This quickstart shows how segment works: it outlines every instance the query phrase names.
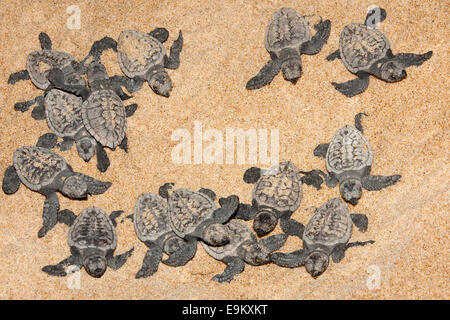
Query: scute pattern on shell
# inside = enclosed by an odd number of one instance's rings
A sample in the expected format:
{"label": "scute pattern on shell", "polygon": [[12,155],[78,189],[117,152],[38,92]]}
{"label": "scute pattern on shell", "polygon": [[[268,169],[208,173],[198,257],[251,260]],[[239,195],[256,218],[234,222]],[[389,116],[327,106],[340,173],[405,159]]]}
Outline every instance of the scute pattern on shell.
{"label": "scute pattern on shell", "polygon": [[390,47],[389,42],[385,36],[378,30],[369,28],[362,24],[358,24],[354,23],[346,26],[341,33],[340,38],[340,54],[343,62],[350,71],[355,73],[361,70],[368,70],[374,62],[384,57]]}
{"label": "scute pattern on shell", "polygon": [[159,41],[148,34],[133,30],[126,31],[122,31],[119,37],[118,44],[118,61],[123,72],[129,77],[144,76],[149,69],[154,66],[162,63],[166,52],[164,46]]}
{"label": "scute pattern on shell", "polygon": [[82,105],[83,102],[81,97],[56,89],[52,89],[45,97],[45,109],[47,121],[49,126],[55,134],[61,137],[70,137],[76,134],[83,126],[83,121],[81,113]]}
{"label": "scute pattern on shell", "polygon": [[115,231],[110,219],[102,209],[95,207],[89,207],[82,211],[82,212],[76,219],[73,225],[69,231],[69,246],[75,246],[81,249],[90,247],[108,250],[116,248],[116,236]]}
{"label": "scute pattern on shell", "polygon": [[343,201],[338,198],[334,198],[326,202],[319,208],[315,211],[313,216],[306,226],[304,233],[303,240],[307,241],[308,244],[320,244],[328,246],[347,242],[351,236],[352,222],[348,208]]}
{"label": "scute pattern on shell", "polygon": [[155,240],[160,236],[167,232],[171,231],[169,216],[169,210],[167,201],[158,195],[151,193],[145,193],[140,195],[135,205],[134,224],[137,235],[142,241]]}
{"label": "scute pattern on shell", "polygon": [[359,170],[372,164],[373,160],[373,152],[369,143],[359,130],[350,126],[345,126],[338,131],[333,138],[329,146],[326,156],[327,171],[338,174],[350,170]]}
{"label": "scute pattern on shell", "polygon": [[117,147],[122,141],[125,135],[126,129],[126,117],[125,108],[122,102],[115,92],[111,90],[99,90],[92,93],[87,100],[83,103],[82,112],[83,123],[90,134],[102,145],[111,148]]}
{"label": "scute pattern on shell", "polygon": [[232,220],[226,224],[226,225],[230,231],[230,242],[223,246],[210,246],[202,241],[202,245],[206,252],[216,259],[220,260],[228,256],[237,256],[237,250],[240,245],[245,242],[248,241],[256,242],[257,240],[255,236],[251,230],[247,226],[242,223],[236,220]]}
{"label": "scute pattern on shell", "polygon": [[28,55],[26,63],[26,67],[32,81],[38,88],[43,90],[47,89],[50,84],[47,78],[47,74],[50,69],[55,68],[63,69],[65,67],[71,64],[75,60],[73,56],[67,53],[58,51],[50,50],[42,50],[38,51],[33,51]]}
{"label": "scute pattern on shell", "polygon": [[257,201],[258,205],[268,206],[279,211],[288,211],[286,210],[295,211],[298,207],[302,198],[302,187],[298,169],[290,162],[282,162],[279,164],[278,171],[274,174],[270,174],[262,175],[255,185],[253,192],[253,198]]}
{"label": "scute pattern on shell", "polygon": [[202,222],[211,217],[216,207],[213,201],[208,197],[202,193],[184,189],[177,189],[169,196],[169,202],[170,218],[173,229],[179,236],[183,236],[195,230],[196,227]]}
{"label": "scute pattern on shell", "polygon": [[273,15],[266,32],[266,36],[265,41],[267,50],[271,52],[276,52],[288,47],[297,48],[303,43],[308,41],[311,39],[310,35],[308,22],[294,10],[290,8],[282,8]]}
{"label": "scute pattern on shell", "polygon": [[13,159],[14,166],[22,182],[28,187],[33,190],[38,190],[43,186],[50,184],[59,173],[67,167],[67,163],[61,156],[50,150],[43,148],[30,146],[32,147],[22,147],[14,152]]}

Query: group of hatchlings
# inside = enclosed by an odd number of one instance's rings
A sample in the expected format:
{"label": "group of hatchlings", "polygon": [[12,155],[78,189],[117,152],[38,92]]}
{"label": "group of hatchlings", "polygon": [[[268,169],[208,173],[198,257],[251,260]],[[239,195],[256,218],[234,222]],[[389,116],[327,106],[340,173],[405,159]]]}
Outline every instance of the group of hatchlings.
{"label": "group of hatchlings", "polygon": [[[203,188],[197,191],[182,188],[174,189],[174,183],[164,183],[157,193],[143,193],[138,198],[131,219],[138,237],[148,248],[136,278],[149,277],[157,271],[160,262],[170,266],[183,266],[195,256],[198,241],[208,254],[227,265],[223,273],[214,276],[213,281],[228,282],[244,270],[245,263],[256,266],[271,263],[290,268],[302,266],[315,278],[328,268],[330,255],[335,263],[342,260],[348,248],[369,244],[375,241],[350,242],[353,224],[362,232],[367,230],[368,220],[365,214],[351,214],[346,203],[357,204],[363,190],[380,190],[396,183],[401,175],[375,176],[370,174],[374,153],[364,134],[360,119],[365,113],[355,115],[355,125],[340,128],[330,142],[317,146],[313,155],[326,159],[327,174],[317,168],[307,172],[299,171],[292,162],[282,162],[268,170],[253,167],[245,171],[243,181],[254,185],[251,204],[240,203],[238,196],[234,195],[218,199],[212,190]],[[123,101],[130,98],[121,87],[132,93],[140,89],[145,81],[159,95],[169,97],[173,85],[166,69],[178,69],[183,42],[181,31],[167,54],[163,44],[170,34],[162,27],[150,32],[122,31],[117,41],[108,37],[94,42],[88,55],[79,63],[71,54],[53,50],[49,36],[43,32],[39,36],[41,49],[28,54],[26,69],[12,74],[9,83],[30,79],[44,94],[28,101],[15,103],[15,109],[24,112],[34,105],[32,116],[35,120],[46,119],[51,132],[41,136],[35,146],[21,147],[14,152],[13,164],[5,170],[2,187],[6,194],[14,194],[21,184],[44,195],[43,224],[37,236],[42,238],[59,222],[70,226],[68,238],[71,255],[57,264],[45,266],[42,270],[52,276],[67,276],[69,266],[84,267],[91,276],[101,277],[108,266],[115,270],[120,268],[132,254],[133,249],[114,257],[117,240],[115,229],[117,218],[124,212],[116,210],[109,215],[98,207],[88,207],[77,216],[69,210],[60,210],[57,191],[75,200],[106,192],[111,184],[74,171],[64,158],[50,149],[57,147],[62,151],[69,150],[74,142],[80,157],[88,162],[96,153],[98,170],[105,172],[110,164],[104,148],[120,148],[127,152],[126,119],[136,111],[137,105],[124,106]],[[422,55],[410,54],[393,55],[387,38],[373,27],[387,17],[384,9],[376,8],[369,11],[364,24],[351,23],[341,32],[339,50],[328,56],[326,60],[341,59],[348,70],[357,75],[357,79],[341,84],[332,83],[336,89],[350,97],[361,93],[367,88],[370,74],[389,82],[398,81],[406,77],[405,68],[412,65],[418,66],[431,57],[431,51]],[[272,58],[246,86],[249,91],[267,85],[281,70],[285,79],[296,83],[302,72],[300,54],[318,54],[329,37],[331,22],[327,20],[314,24],[315,35],[311,37],[308,20],[292,9],[282,8],[273,15],[266,32],[265,45]],[[303,183],[319,188],[324,181],[331,188],[339,184],[341,196],[327,201],[315,211],[306,226],[290,217],[301,204]],[[101,60],[102,52],[110,48],[117,52],[118,62],[125,76],[109,77]],[[288,236],[298,236],[303,242],[303,248],[290,253],[277,252],[284,244]],[[267,236],[279,223],[283,233]],[[253,230],[238,220],[253,221]]]}

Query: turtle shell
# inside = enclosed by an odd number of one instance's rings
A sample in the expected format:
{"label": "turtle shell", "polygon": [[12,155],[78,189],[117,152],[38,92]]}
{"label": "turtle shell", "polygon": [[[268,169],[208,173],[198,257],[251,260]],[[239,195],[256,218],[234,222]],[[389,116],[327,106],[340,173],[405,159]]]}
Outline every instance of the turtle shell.
{"label": "turtle shell", "polygon": [[79,249],[96,248],[104,250],[115,249],[117,244],[117,239],[114,227],[108,215],[100,208],[93,206],[87,208],[81,212],[70,229],[68,237],[68,242],[71,247],[75,247]]}
{"label": "turtle shell", "polygon": [[169,208],[166,200],[160,196],[152,193],[144,193],[139,196],[136,202],[134,210],[134,225],[137,236],[142,241],[154,241],[162,235],[171,231],[169,216]]}
{"label": "turtle shell", "polygon": [[72,137],[84,126],[81,113],[83,100],[80,97],[57,89],[53,89],[45,96],[45,108],[47,123],[51,130],[57,135],[61,137]]}
{"label": "turtle shell", "polygon": [[306,226],[303,236],[303,241],[305,241],[308,247],[313,248],[314,246],[321,245],[331,249],[338,244],[343,244],[347,243],[351,236],[352,228],[352,220],[348,208],[342,200],[338,198],[334,198],[324,203],[320,208],[316,209],[312,217]]}
{"label": "turtle shell", "polygon": [[311,38],[309,28],[309,24],[304,17],[299,15],[296,11],[290,8],[283,8],[274,13],[269,24],[266,32],[265,43],[266,49],[270,52],[279,52],[285,48],[293,48],[297,50],[299,49],[301,44],[310,40]]}
{"label": "turtle shell", "polygon": [[48,149],[39,147],[29,146],[25,147],[21,147],[14,152],[13,159],[13,164],[20,179],[30,190],[38,191],[42,188],[52,183],[58,174],[69,167],[65,159],[56,153]]}
{"label": "turtle shell", "polygon": [[226,225],[230,231],[230,242],[223,246],[211,246],[202,241],[202,245],[204,249],[207,253],[213,257],[218,260],[222,260],[226,257],[231,256],[237,256],[237,250],[241,244],[247,241],[257,242],[257,238],[253,233],[247,226],[242,223],[235,220],[230,220]]}
{"label": "turtle shell", "polygon": [[373,151],[368,141],[359,130],[350,126],[343,126],[335,135],[329,145],[326,155],[326,164],[328,172],[332,172],[338,175],[339,174],[346,171],[353,170],[357,171],[371,165],[373,161]]}
{"label": "turtle shell", "polygon": [[101,145],[113,149],[119,145],[125,136],[126,128],[126,117],[125,108],[119,96],[112,90],[99,90],[93,92],[86,101],[83,102],[82,109],[82,117],[85,128]]}
{"label": "turtle shell", "polygon": [[53,50],[40,50],[38,51],[33,51],[28,55],[26,63],[26,67],[32,82],[40,89],[44,90],[47,89],[50,84],[47,78],[48,71],[53,68],[63,69],[76,61],[73,56],[67,53]]}
{"label": "turtle shell", "polygon": [[212,216],[212,214],[217,208],[214,202],[206,195],[200,192],[193,191],[186,189],[179,189],[172,192],[169,198],[168,204],[169,202],[170,221],[172,229],[178,236],[183,237],[194,232],[198,225]]}
{"label": "turtle shell", "polygon": [[281,212],[286,211],[295,211],[300,204],[302,197],[302,187],[298,169],[290,162],[281,162],[276,173],[269,169],[269,174],[263,174],[257,182],[253,190],[253,198],[259,206],[265,206],[273,208]]}
{"label": "turtle shell", "polygon": [[119,37],[117,50],[118,54],[118,61],[122,70],[128,77],[132,78],[138,76],[144,76],[151,67],[158,65],[162,65],[166,54],[166,51],[161,42],[148,34],[133,30],[128,30],[126,31],[122,31]]}
{"label": "turtle shell", "polygon": [[385,56],[390,47],[389,41],[388,40],[383,33],[375,29],[369,28],[366,25],[354,23],[353,24],[347,25],[340,34],[340,55],[344,64],[349,71],[356,73],[359,71],[367,71],[377,61]]}

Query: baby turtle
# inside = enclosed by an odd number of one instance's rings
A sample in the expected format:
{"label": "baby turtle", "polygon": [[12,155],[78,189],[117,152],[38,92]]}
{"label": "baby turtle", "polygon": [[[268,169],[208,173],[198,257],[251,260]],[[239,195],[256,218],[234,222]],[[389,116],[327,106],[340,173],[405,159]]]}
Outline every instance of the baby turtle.
{"label": "baby turtle", "polygon": [[280,163],[267,171],[256,167],[249,168],[244,174],[243,180],[247,183],[251,184],[255,184],[252,194],[252,205],[244,204],[240,203],[236,218],[245,220],[249,220],[253,219],[253,228],[259,237],[263,236],[271,232],[276,226],[279,220],[282,230],[289,235],[296,235],[295,233],[298,228],[298,222],[290,218],[293,212],[299,207],[302,197],[302,179],[296,166],[289,161]]}
{"label": "baby turtle", "polygon": [[222,274],[215,275],[212,280],[220,282],[230,282],[235,276],[244,270],[245,263],[255,266],[266,264],[271,262],[270,255],[273,252],[281,248],[285,242],[287,237],[286,235],[275,235],[259,240],[247,226],[233,219],[224,225],[229,229],[230,235],[230,242],[223,246],[211,246],[203,242],[202,245],[205,251],[214,258],[225,263],[227,266]]}
{"label": "baby turtle", "polygon": [[354,205],[356,205],[361,196],[362,188],[371,191],[377,191],[392,185],[396,183],[401,177],[400,175],[384,176],[374,176],[370,174],[371,168],[373,161],[373,151],[367,139],[363,134],[363,129],[361,123],[361,118],[364,113],[360,113],[355,116],[355,127],[346,125],[337,132],[330,143],[321,144],[315,148],[313,155],[326,159],[326,164],[328,175],[318,169],[314,171],[325,177],[326,185],[330,188],[334,188],[339,182],[340,186],[340,193],[344,199]]}
{"label": "baby turtle", "polygon": [[302,74],[302,69],[301,54],[313,55],[318,53],[327,41],[330,33],[331,24],[330,20],[321,21],[313,27],[317,33],[311,38],[309,24],[305,17],[300,15],[294,10],[290,8],[280,8],[272,17],[267,29],[265,37],[265,47],[270,54],[271,58],[255,77],[249,80],[246,85],[246,89],[251,90],[258,89],[266,85],[270,84],[273,79],[281,70],[283,74],[284,79],[290,81],[295,84]]}
{"label": "baby turtle", "polygon": [[350,214],[348,208],[344,202],[338,198],[334,198],[324,203],[320,208],[316,209],[312,217],[304,229],[303,236],[303,249],[298,250],[288,254],[276,252],[271,255],[272,261],[279,266],[292,268],[300,266],[305,266],[308,273],[315,278],[322,274],[328,268],[330,255],[335,263],[339,262],[344,258],[346,250],[352,247],[373,244],[373,240],[362,242],[348,242],[351,237],[353,223],[362,232],[367,231],[368,220],[365,214]]}
{"label": "baby turtle", "polygon": [[83,210],[78,217],[74,213],[69,210],[64,210],[59,213],[58,221],[71,226],[68,235],[68,243],[70,247],[71,255],[57,264],[43,267],[42,271],[50,275],[63,277],[75,271],[68,272],[67,267],[74,266],[78,271],[84,266],[88,274],[99,279],[105,273],[107,266],[115,270],[121,268],[133,252],[134,248],[120,255],[115,256],[113,255],[117,245],[117,236],[115,230],[116,223],[115,220],[123,211],[113,211],[109,217],[101,208],[93,206]]}
{"label": "baby turtle", "polygon": [[[180,237],[188,241],[190,246],[194,245],[198,238],[213,246],[219,246],[227,244],[230,240],[228,229],[222,224],[229,220],[235,213],[238,207],[239,199],[235,194],[225,198],[218,199],[221,208],[217,208],[214,202],[216,198],[215,193],[211,190],[202,188],[198,191],[193,191],[186,189],[178,189],[170,192],[174,184],[172,183],[167,183],[160,187],[159,192],[160,196],[168,200],[169,210],[169,218],[172,230]],[[181,255],[183,251],[177,251],[172,255],[174,260],[177,260],[177,255]]]}
{"label": "baby turtle", "polygon": [[163,45],[170,34],[165,28],[158,28],[149,33],[144,33],[139,31],[133,30],[122,31],[118,40],[118,62],[124,74],[130,78],[134,79],[142,84],[146,80],[155,93],[169,98],[172,87],[171,79],[165,69],[178,69],[180,62],[180,55],[183,44],[183,39],[181,30],[179,33],[178,39],[174,41],[170,49],[170,56],[169,58]]}
{"label": "baby turtle", "polygon": [[74,171],[64,158],[52,151],[42,147],[26,146],[18,149],[14,152],[13,159],[13,165],[8,167],[5,171],[2,186],[2,188],[5,194],[12,194],[16,193],[22,183],[30,189],[38,192],[46,197],[43,208],[43,226],[38,233],[38,237],[43,237],[50,230],[54,227],[57,221],[57,215],[59,208],[59,200],[56,192],[59,192],[70,198],[79,199],[85,198],[89,194],[102,194],[111,186],[111,182],[102,182],[80,173]]}
{"label": "baby turtle", "polygon": [[[144,258],[142,266],[136,275],[136,278],[144,278],[153,275],[157,270],[160,262],[173,266],[182,266],[192,259],[196,251],[196,242],[188,242],[174,233],[171,227],[169,213],[169,206],[167,200],[158,195],[151,193],[142,193],[137,200],[134,211],[134,228],[139,239],[146,244],[148,250]],[[163,252],[169,255],[168,260],[162,260]]]}
{"label": "baby turtle", "polygon": [[373,75],[387,82],[399,82],[407,76],[405,69],[411,66],[419,66],[432,57],[432,50],[424,54],[401,53],[393,56],[389,41],[383,33],[375,29],[377,22],[385,21],[386,15],[386,11],[381,8],[376,8],[369,11],[364,24],[353,23],[344,27],[340,36],[339,49],[327,57],[328,61],[340,58],[347,69],[359,77],[344,83],[338,83],[332,82],[333,86],[340,92],[348,97],[352,97],[365,91],[369,84],[369,76]]}

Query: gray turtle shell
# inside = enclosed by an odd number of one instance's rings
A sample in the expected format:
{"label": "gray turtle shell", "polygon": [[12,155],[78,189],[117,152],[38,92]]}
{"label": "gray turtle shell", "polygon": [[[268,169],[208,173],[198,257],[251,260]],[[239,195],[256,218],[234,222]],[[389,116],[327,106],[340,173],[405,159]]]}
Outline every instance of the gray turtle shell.
{"label": "gray turtle shell", "polygon": [[301,16],[294,10],[290,8],[282,8],[274,13],[267,28],[265,39],[265,46],[268,51],[278,54],[282,49],[291,48],[298,50],[302,43],[309,41],[311,37],[309,28],[309,24],[305,18]]}
{"label": "gray turtle shell", "polygon": [[378,30],[370,28],[363,24],[352,23],[344,28],[340,35],[340,55],[344,64],[349,71],[356,73],[359,71],[368,71],[374,63],[385,56],[390,47],[389,42],[385,35]]}
{"label": "gray turtle shell", "polygon": [[273,208],[281,212],[288,211],[294,212],[299,207],[302,197],[302,185],[298,169],[290,162],[281,162],[278,167],[278,169],[275,173],[265,174],[262,175],[255,185],[252,196],[259,206],[265,206]]}
{"label": "gray turtle shell", "polygon": [[352,220],[348,208],[342,200],[338,198],[333,198],[324,203],[320,208],[316,209],[312,217],[306,226],[303,236],[303,240],[307,245],[308,248],[313,249],[322,246],[331,249],[337,245],[347,243],[351,236],[352,230]]}
{"label": "gray turtle shell", "polygon": [[257,242],[257,239],[253,232],[244,224],[235,220],[230,220],[226,225],[230,231],[230,242],[223,246],[211,246],[202,241],[202,245],[204,249],[207,253],[213,257],[218,260],[222,260],[226,257],[233,256],[238,256],[237,249],[245,242]]}
{"label": "gray turtle shell", "polygon": [[58,175],[60,173],[69,167],[65,159],[56,153],[48,149],[34,146],[22,147],[16,150],[13,155],[13,164],[22,183],[32,190],[37,191],[46,186],[51,184]]}
{"label": "gray turtle shell", "polygon": [[151,193],[143,193],[137,199],[134,210],[134,228],[139,239],[144,242],[147,241],[155,241],[161,236],[171,231],[169,216],[169,208],[167,200],[158,195]]}
{"label": "gray turtle shell", "polygon": [[170,221],[172,229],[178,236],[183,237],[194,232],[197,227],[205,220],[211,218],[213,213],[217,208],[214,202],[206,195],[200,192],[193,191],[186,189],[179,189],[172,192],[170,195],[168,203],[169,203]]}
{"label": "gray turtle shell", "polygon": [[47,73],[50,69],[55,68],[63,69],[75,61],[74,57],[66,52],[62,52],[53,50],[41,50],[37,51],[34,51],[29,54],[27,58],[26,65],[27,70],[30,76],[31,80],[38,88],[43,90],[47,89],[50,84],[47,78]]}
{"label": "gray turtle shell", "polygon": [[115,249],[117,244],[117,238],[114,227],[108,215],[100,208],[94,206],[84,209],[76,219],[69,231],[68,238],[69,246],[79,248],[77,249],[95,248],[105,250]]}
{"label": "gray turtle shell", "polygon": [[119,145],[125,136],[126,128],[126,114],[124,105],[118,95],[112,90],[105,90],[103,89],[92,92],[88,99],[82,103],[82,116],[84,125],[86,129],[101,145],[113,149]]}
{"label": "gray turtle shell", "polygon": [[338,175],[346,171],[354,170],[355,171],[359,171],[367,167],[372,165],[373,159],[373,151],[368,141],[358,129],[347,125],[340,129],[335,135],[329,145],[326,155],[326,165],[328,172]]}
{"label": "gray turtle shell", "polygon": [[59,137],[74,137],[79,130],[84,126],[82,116],[82,98],[72,94],[57,89],[53,89],[45,96],[45,108],[47,123],[51,130]]}
{"label": "gray turtle shell", "polygon": [[144,76],[151,67],[158,65],[162,65],[166,54],[166,51],[162,43],[150,35],[139,31],[131,30],[122,31],[119,37],[117,50],[118,54],[118,61],[122,70],[128,77],[132,78],[138,76]]}

